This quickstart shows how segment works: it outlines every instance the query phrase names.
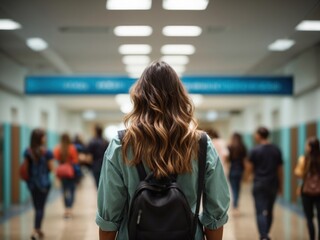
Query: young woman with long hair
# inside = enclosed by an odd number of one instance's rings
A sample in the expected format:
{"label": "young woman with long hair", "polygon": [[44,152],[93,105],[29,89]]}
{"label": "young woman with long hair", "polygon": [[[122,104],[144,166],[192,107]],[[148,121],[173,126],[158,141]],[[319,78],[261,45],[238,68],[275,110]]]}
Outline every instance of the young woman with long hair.
{"label": "young woman with long hair", "polygon": [[232,191],[233,199],[233,209],[235,215],[239,214],[238,206],[239,194],[240,194],[241,182],[244,171],[244,161],[247,155],[247,151],[242,139],[242,136],[238,133],[234,133],[231,138],[231,141],[228,147],[229,151],[229,155],[228,159],[230,164],[229,177],[229,179]]}
{"label": "young woman with long hair", "polygon": [[[174,70],[164,62],[156,61],[147,67],[140,78],[132,88],[130,92],[133,105],[133,109],[125,118],[126,132],[122,141],[117,137],[113,138],[105,154],[98,191],[98,210],[95,222],[99,225],[100,240],[114,239],[117,233],[117,239],[126,240],[128,236],[127,222],[128,218],[128,206],[140,181],[135,166],[142,161],[147,171],[152,171],[156,178],[162,178],[171,175],[177,175],[177,182],[185,195],[193,212],[197,201],[197,180],[198,175],[197,152],[201,132],[197,130],[197,124],[193,116],[194,107],[181,81]],[[195,239],[203,239],[202,225],[205,230],[205,234],[209,240],[218,240],[222,239],[223,226],[228,220],[227,212],[229,205],[229,193],[221,162],[210,140],[207,136],[207,152],[203,209],[197,229]]]}
{"label": "young woman with long hair", "polygon": [[[318,189],[314,193],[306,191],[306,189],[304,185],[308,184],[306,178],[309,176],[313,176],[316,178],[320,179],[320,147],[319,140],[315,137],[311,137],[306,141],[305,151],[305,155],[300,157],[297,165],[295,169],[295,175],[303,179],[303,184],[300,190],[301,197],[302,199],[302,203],[307,223],[308,230],[310,238],[310,240],[315,240],[315,227],[313,222],[314,214],[314,208],[318,209],[317,210],[317,215],[318,231],[320,231],[320,195],[319,193],[320,181],[315,182],[316,185],[318,185]],[[320,240],[320,232],[318,232],[318,239]]]}
{"label": "young woman with long hair", "polygon": [[[72,144],[70,136],[66,133],[61,134],[60,143],[54,150],[54,156],[59,162],[59,164],[63,164],[67,163],[68,165],[69,163],[72,168],[72,164],[77,164],[78,162],[78,154],[76,149],[74,145]],[[75,197],[76,181],[75,177],[71,178],[61,178],[62,187],[64,199],[65,209],[64,218],[68,218],[72,217],[72,208],[74,201]]]}
{"label": "young woman with long hair", "polygon": [[25,150],[24,155],[24,160],[26,163],[28,174],[28,179],[26,182],[32,198],[33,206],[35,211],[34,230],[31,236],[31,239],[40,239],[44,238],[44,234],[41,229],[42,222],[44,215],[45,205],[46,201],[51,185],[49,174],[53,169],[53,156],[52,152],[45,148],[46,140],[45,132],[41,129],[34,129],[31,134],[30,142],[30,146]]}

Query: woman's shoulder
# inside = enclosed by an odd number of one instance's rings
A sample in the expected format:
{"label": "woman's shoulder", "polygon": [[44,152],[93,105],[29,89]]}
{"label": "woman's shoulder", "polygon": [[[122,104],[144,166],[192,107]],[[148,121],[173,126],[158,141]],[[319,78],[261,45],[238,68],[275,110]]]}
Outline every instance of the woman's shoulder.
{"label": "woman's shoulder", "polygon": [[108,147],[105,154],[106,154],[107,157],[110,157],[115,154],[119,154],[121,151],[122,146],[122,142],[119,137],[118,135],[117,135],[113,137],[110,141],[108,145]]}

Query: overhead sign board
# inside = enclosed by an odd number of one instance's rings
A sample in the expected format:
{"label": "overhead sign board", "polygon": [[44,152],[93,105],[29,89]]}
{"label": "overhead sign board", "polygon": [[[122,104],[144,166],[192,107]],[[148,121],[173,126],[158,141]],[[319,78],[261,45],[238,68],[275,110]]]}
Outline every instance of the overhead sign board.
{"label": "overhead sign board", "polygon": [[[182,80],[189,93],[211,95],[293,95],[293,78],[289,76],[281,77],[274,77],[252,76],[248,77],[238,76],[187,76],[182,78]],[[29,95],[111,95],[123,93],[128,93],[132,85],[135,83],[136,79],[126,77],[110,76],[28,76],[25,80],[25,93]]]}

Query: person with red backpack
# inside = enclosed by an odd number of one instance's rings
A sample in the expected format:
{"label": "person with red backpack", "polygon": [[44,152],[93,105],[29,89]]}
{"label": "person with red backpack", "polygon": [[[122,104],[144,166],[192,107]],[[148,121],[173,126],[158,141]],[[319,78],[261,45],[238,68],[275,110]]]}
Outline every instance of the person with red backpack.
{"label": "person with red backpack", "polygon": [[[98,209],[96,217],[96,222],[99,227],[99,234],[100,240],[112,240],[116,238],[120,240],[194,240],[204,239],[204,234],[208,240],[221,240],[223,235],[223,227],[228,219],[228,211],[230,200],[227,182],[220,159],[209,137],[203,132],[199,131],[197,123],[193,116],[194,107],[188,94],[177,74],[167,63],[160,61],[155,61],[145,69],[142,75],[130,91],[134,109],[125,118],[126,131],[119,131],[118,136],[112,139],[105,153],[98,190]],[[202,198],[203,210],[199,217],[199,209]]]}
{"label": "person with red backpack", "polygon": [[72,217],[72,209],[75,197],[76,184],[77,180],[77,171],[81,171],[80,169],[76,170],[79,167],[78,162],[78,155],[77,151],[75,147],[72,143],[69,134],[63,133],[60,139],[60,144],[55,147],[54,152],[54,158],[59,161],[59,165],[56,170],[56,174],[58,178],[60,178],[62,184],[62,188],[64,200],[65,208],[64,218],[68,219]]}
{"label": "person with red backpack", "polygon": [[314,208],[318,209],[317,210],[318,235],[318,239],[320,240],[320,177],[320,147],[319,140],[315,137],[310,137],[307,141],[305,149],[306,151],[305,155],[300,157],[297,165],[295,169],[295,175],[303,179],[303,183],[299,191],[300,196],[301,194],[303,209],[305,214],[310,240],[316,240],[315,228],[313,220],[314,216]]}
{"label": "person with red backpack", "polygon": [[43,221],[45,205],[49,192],[51,185],[49,174],[54,169],[53,160],[53,155],[51,151],[45,148],[46,140],[45,132],[40,129],[34,129],[31,134],[30,147],[24,151],[24,172],[22,177],[26,182],[32,198],[32,201],[35,212],[34,230],[30,238],[34,240],[44,238],[44,234],[41,229],[42,221]]}

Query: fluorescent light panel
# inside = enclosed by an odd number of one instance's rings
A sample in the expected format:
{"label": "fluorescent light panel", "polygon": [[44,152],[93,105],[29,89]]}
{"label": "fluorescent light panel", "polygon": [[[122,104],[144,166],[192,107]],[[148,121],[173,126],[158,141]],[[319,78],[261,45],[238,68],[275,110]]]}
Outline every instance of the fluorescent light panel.
{"label": "fluorescent light panel", "polygon": [[91,110],[86,110],[88,111],[83,112],[82,117],[86,120],[92,120],[96,119],[97,115],[95,111]]}
{"label": "fluorescent light panel", "polygon": [[204,99],[202,95],[198,94],[190,94],[190,96],[195,106],[196,107],[200,106],[203,102]]}
{"label": "fluorescent light panel", "polygon": [[216,121],[214,120],[218,119],[219,115],[217,112],[213,111],[209,111],[208,113],[207,111],[206,118],[208,121]]}
{"label": "fluorescent light panel", "polygon": [[170,44],[162,46],[161,51],[162,55],[163,54],[179,55],[177,54],[185,55],[190,55],[194,54],[195,50],[195,48],[193,45],[187,44]]}
{"label": "fluorescent light panel", "polygon": [[18,23],[10,19],[0,19],[0,30],[15,30],[21,28],[21,25]]}
{"label": "fluorescent light panel", "polygon": [[127,65],[125,68],[128,73],[132,73],[135,74],[139,73],[142,74],[142,73],[146,67],[146,65]]}
{"label": "fluorescent light panel", "polygon": [[185,73],[186,67],[183,65],[171,65],[171,66],[177,73],[178,74],[182,74],[184,71]]}
{"label": "fluorescent light panel", "polygon": [[304,21],[303,21],[299,24],[297,25],[296,30],[301,31],[320,31],[320,21],[314,20],[306,20]]}
{"label": "fluorescent light panel", "polygon": [[150,45],[144,44],[123,44],[125,45],[121,45],[118,50],[120,54],[148,54],[150,53],[152,49]]}
{"label": "fluorescent light panel", "polygon": [[146,65],[150,63],[150,60],[149,56],[137,55],[128,55],[130,56],[125,56],[122,58],[122,62],[125,64],[130,65],[138,64],[139,65]]}
{"label": "fluorescent light panel", "polygon": [[106,9],[111,10],[147,10],[151,9],[152,1],[153,0],[107,0],[106,5]]}
{"label": "fluorescent light panel", "polygon": [[209,2],[209,0],[163,0],[163,8],[167,10],[204,10],[206,9]]}
{"label": "fluorescent light panel", "polygon": [[30,48],[35,51],[41,51],[45,50],[48,46],[47,42],[40,38],[28,38],[26,42],[27,46]]}
{"label": "fluorescent light panel", "polygon": [[268,46],[268,49],[271,51],[285,51],[291,48],[295,43],[295,41],[290,39],[279,39],[277,40]]}
{"label": "fluorescent light panel", "polygon": [[145,36],[149,36],[151,35],[153,30],[152,29],[150,26],[118,26],[114,28],[114,34],[117,36],[130,36],[134,37]]}
{"label": "fluorescent light panel", "polygon": [[179,56],[164,56],[160,59],[163,61],[171,65],[171,64],[175,65],[180,64],[185,64],[189,63],[189,59],[188,56],[185,56],[181,55]]}
{"label": "fluorescent light panel", "polygon": [[130,97],[130,95],[128,94],[117,94],[115,97],[115,99],[116,101],[119,106],[124,103],[129,103],[131,102]]}
{"label": "fluorescent light panel", "polygon": [[116,95],[115,99],[117,103],[120,107],[121,112],[125,113],[129,113],[133,108],[133,105],[131,101],[130,96],[129,94],[119,94],[117,95]]}
{"label": "fluorescent light panel", "polygon": [[163,35],[168,36],[176,36],[191,37],[198,36],[202,33],[202,29],[198,26],[165,26],[162,31]]}
{"label": "fluorescent light panel", "polygon": [[128,73],[128,77],[136,79],[140,78],[141,74],[142,73]]}

